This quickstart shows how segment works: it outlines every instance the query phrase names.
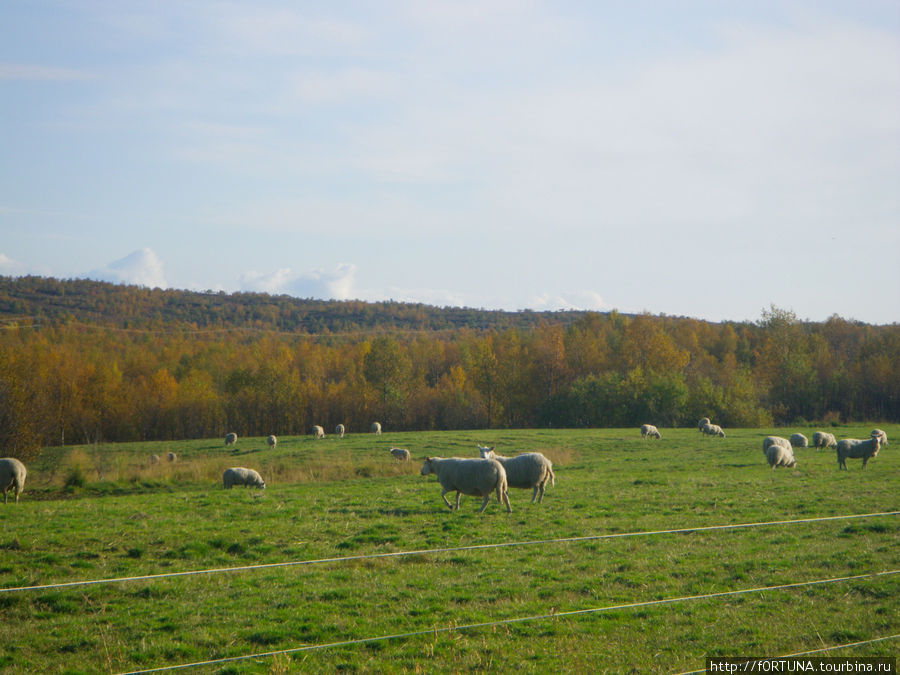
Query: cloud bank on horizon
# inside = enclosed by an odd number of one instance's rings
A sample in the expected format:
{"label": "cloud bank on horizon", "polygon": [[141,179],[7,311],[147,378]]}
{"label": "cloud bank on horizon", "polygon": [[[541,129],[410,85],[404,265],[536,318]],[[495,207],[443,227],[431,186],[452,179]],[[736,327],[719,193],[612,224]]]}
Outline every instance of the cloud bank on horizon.
{"label": "cloud bank on horizon", "polygon": [[900,318],[900,204],[900,5],[882,0],[811,0],[603,4],[541,0],[394,0],[302,6],[280,0],[134,4],[49,0],[40,7],[18,1],[0,6],[0,90],[8,104],[0,134],[7,162],[0,163],[0,274],[95,278],[121,283],[200,290],[251,291],[337,299],[393,300],[504,309],[613,309],[724,319],[755,319],[770,304],[793,309],[800,317],[822,320],[833,314],[881,324]]}

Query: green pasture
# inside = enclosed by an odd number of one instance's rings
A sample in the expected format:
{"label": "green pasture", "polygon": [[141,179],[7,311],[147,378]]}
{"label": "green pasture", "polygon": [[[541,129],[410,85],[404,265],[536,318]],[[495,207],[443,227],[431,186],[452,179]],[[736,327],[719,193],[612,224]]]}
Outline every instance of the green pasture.
{"label": "green pasture", "polygon": [[[413,633],[421,634],[239,660],[189,669],[199,673],[462,672],[679,673],[703,668],[706,655],[779,656],[900,634],[900,574],[701,599],[695,596],[900,570],[900,515],[573,541],[546,540],[900,511],[900,425],[880,425],[892,440],[863,472],[860,460],[848,460],[849,471],[838,471],[834,450],[797,449],[797,468],[769,470],[760,447],[765,434],[812,433],[815,429],[727,429],[727,439],[704,437],[694,429],[664,429],[661,440],[641,440],[637,429],[460,431],[279,438],[277,449],[267,449],[264,438],[241,438],[233,449],[220,439],[51,448],[28,464],[29,476],[21,501],[0,507],[0,589],[301,561],[325,561],[307,564],[0,593],[0,673],[116,673]],[[503,455],[538,449],[553,460],[557,480],[540,505],[529,503],[531,490],[511,490],[511,515],[494,500],[478,515],[481,498],[463,497],[459,512],[447,511],[434,477],[419,476],[422,457],[477,456],[476,443],[494,445]],[[267,490],[222,489],[220,472],[229,465],[256,468],[267,481]],[[895,639],[822,653],[827,656],[897,656],[900,640]],[[828,429],[840,437],[866,437],[873,424]],[[409,448],[414,460],[399,463],[387,453],[392,446]],[[438,549],[515,542],[524,545],[444,551]],[[365,557],[396,552],[419,552],[397,557]],[[163,458],[169,450],[179,457],[173,464]]]}

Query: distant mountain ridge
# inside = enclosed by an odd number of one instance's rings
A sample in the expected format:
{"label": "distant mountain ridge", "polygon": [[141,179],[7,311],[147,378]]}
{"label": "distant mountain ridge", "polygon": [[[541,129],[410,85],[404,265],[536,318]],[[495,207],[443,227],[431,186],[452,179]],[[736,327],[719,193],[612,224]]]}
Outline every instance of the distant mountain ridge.
{"label": "distant mountain ridge", "polygon": [[183,328],[188,329],[244,328],[314,334],[400,330],[434,331],[467,328],[478,330],[526,329],[544,323],[568,325],[592,311],[509,311],[451,307],[438,307],[415,303],[320,300],[242,292],[231,293],[157,289],[82,279],[65,280],[36,276],[14,277],[0,276],[0,320],[4,323],[76,322],[135,329]]}

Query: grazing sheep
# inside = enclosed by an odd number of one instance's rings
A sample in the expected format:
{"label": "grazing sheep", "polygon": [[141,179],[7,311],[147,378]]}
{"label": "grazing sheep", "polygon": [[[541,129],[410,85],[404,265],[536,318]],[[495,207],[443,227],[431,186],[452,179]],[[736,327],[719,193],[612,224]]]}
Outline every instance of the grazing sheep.
{"label": "grazing sheep", "polygon": [[874,437],[876,436],[880,438],[880,446],[888,446],[888,441],[886,433],[882,430],[878,429],[872,429],[870,436]]}
{"label": "grazing sheep", "polygon": [[763,454],[767,456],[769,448],[774,445],[779,445],[790,449],[792,447],[789,440],[782,437],[774,436],[766,436],[762,443],[762,448]]}
{"label": "grazing sheep", "polygon": [[704,426],[710,424],[711,424],[711,420],[709,418],[705,417],[698,421],[698,423],[697,427],[699,431],[703,431]]}
{"label": "grazing sheep", "polygon": [[769,466],[773,469],[779,466],[790,467],[796,466],[796,461],[791,447],[778,444],[772,444],[766,451],[766,458]]}
{"label": "grazing sheep", "polygon": [[177,461],[177,456],[175,453],[170,451],[166,454],[167,461],[173,463]]}
{"label": "grazing sheep", "polygon": [[373,422],[371,426],[371,432],[379,436],[382,432],[382,427],[380,423],[378,422]]}
{"label": "grazing sheep", "polygon": [[262,489],[266,488],[265,482],[256,470],[240,467],[227,468],[223,473],[223,488],[230,489],[234,486],[256,487]]}
{"label": "grazing sheep", "polygon": [[836,448],[837,442],[834,435],[826,432],[816,431],[812,436],[812,444],[816,449],[831,448]]}
{"label": "grazing sheep", "polygon": [[403,448],[391,448],[390,453],[395,459],[403,461],[410,461],[410,454],[408,450]]}
{"label": "grazing sheep", "polygon": [[793,433],[790,438],[790,443],[792,447],[798,447],[805,448],[809,446],[808,440],[806,436],[800,433]]}
{"label": "grazing sheep", "polygon": [[151,465],[160,463],[160,459],[159,455],[155,454],[151,454],[150,457],[149,461]]}
{"label": "grazing sheep", "polygon": [[552,469],[552,462],[542,454],[537,452],[525,453],[512,457],[506,457],[496,454],[493,447],[486,447],[478,445],[478,449],[482,458],[487,459],[494,459],[500,462],[506,471],[507,485],[511,487],[533,490],[532,503],[537,499],[538,503],[542,502],[545,486],[549,480],[551,485],[555,485],[555,476]]}
{"label": "grazing sheep", "polygon": [[275,448],[277,444],[277,437],[274,435],[269,435],[266,440],[267,444],[270,448]]}
{"label": "grazing sheep", "polygon": [[715,424],[707,423],[702,427],[701,431],[706,435],[710,435],[725,438],[725,433],[720,426]]}
{"label": "grazing sheep", "polygon": [[319,425],[314,425],[312,428],[312,433],[316,439],[320,439],[325,438],[325,433],[323,428]]}
{"label": "grazing sheep", "polygon": [[345,434],[345,426],[342,424],[338,424],[335,428],[335,434],[339,436],[341,438],[343,438]]}
{"label": "grazing sheep", "polygon": [[[459,509],[460,495],[483,496],[483,502],[479,512],[484,511],[490,498],[491,493],[496,491],[498,501],[505,504],[507,512],[511,512],[507,491],[507,479],[505,470],[499,461],[491,459],[475,459],[431,457],[425,459],[420,474],[424,476],[432,473],[436,475],[442,488],[441,497],[450,510]],[[452,491],[456,491],[455,507],[446,499],[445,494]]]}
{"label": "grazing sheep", "polygon": [[236,444],[237,440],[237,433],[228,433],[225,437],[225,446]]}
{"label": "grazing sheep", "polygon": [[643,424],[640,429],[642,439],[645,439],[649,437],[654,437],[657,439],[661,439],[661,435],[657,428],[653,425],[647,424]]}
{"label": "grazing sheep", "polygon": [[877,456],[881,443],[881,436],[874,435],[867,440],[847,439],[843,439],[837,443],[836,451],[839,468],[847,469],[845,461],[848,458],[862,458],[862,469],[865,469],[867,463],[870,458]]}
{"label": "grazing sheep", "polygon": [[7,491],[12,488],[15,493],[15,502],[17,503],[19,498],[19,494],[24,491],[25,480],[27,473],[25,465],[16,458],[2,458],[0,461],[0,487],[2,487],[5,505],[7,502]]}

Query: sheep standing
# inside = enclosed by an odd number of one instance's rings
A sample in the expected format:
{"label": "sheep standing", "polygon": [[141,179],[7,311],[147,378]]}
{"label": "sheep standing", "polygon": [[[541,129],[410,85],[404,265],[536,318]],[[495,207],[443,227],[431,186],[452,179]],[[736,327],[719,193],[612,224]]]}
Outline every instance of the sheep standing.
{"label": "sheep standing", "polygon": [[538,504],[542,502],[545,486],[549,480],[551,485],[555,485],[555,476],[552,469],[552,462],[542,454],[537,452],[525,453],[512,457],[506,457],[496,454],[493,447],[478,446],[479,453],[483,459],[494,459],[501,463],[506,472],[508,486],[518,488],[534,490],[531,501],[533,504],[537,498]]}
{"label": "sheep standing", "polygon": [[867,463],[870,458],[877,456],[881,443],[881,436],[874,435],[865,440],[851,439],[843,439],[837,443],[836,451],[839,468],[847,469],[845,461],[848,458],[862,458],[862,469],[865,469]]}
{"label": "sheep standing", "polygon": [[722,428],[718,425],[708,423],[703,426],[701,430],[703,434],[715,436],[724,438],[726,437],[725,433]]}
{"label": "sheep standing", "polygon": [[168,462],[173,463],[177,462],[177,457],[176,453],[169,451],[166,456]]}
{"label": "sheep standing", "polygon": [[373,422],[371,426],[371,432],[379,436],[382,432],[382,427],[380,423],[378,422]]}
{"label": "sheep standing", "polygon": [[277,444],[277,437],[274,435],[269,435],[266,441],[269,448],[275,448]]}
{"label": "sheep standing", "polygon": [[319,425],[314,425],[312,428],[312,433],[316,439],[320,439],[325,438],[325,433],[323,428]]}
{"label": "sheep standing", "polygon": [[661,439],[661,435],[657,428],[653,425],[647,424],[643,424],[640,429],[642,439],[647,439],[645,438],[652,437],[657,439]]}
{"label": "sheep standing", "polygon": [[706,417],[704,417],[698,421],[698,426],[697,424],[698,431],[703,431],[704,426],[705,426],[712,423],[711,422],[710,418]]}
{"label": "sheep standing", "polygon": [[232,432],[225,435],[225,446],[231,445],[235,445],[237,441],[237,434]]}
{"label": "sheep standing", "polygon": [[[507,493],[508,489],[506,473],[501,463],[493,459],[475,459],[430,457],[425,459],[420,474],[424,476],[434,473],[442,487],[441,498],[451,511],[455,508],[459,510],[460,494],[484,497],[479,513],[484,512],[492,492],[496,492],[498,501],[505,504],[507,512],[512,512]],[[452,491],[456,492],[455,507],[446,499],[445,494]]]}
{"label": "sheep standing", "polygon": [[885,431],[878,429],[873,429],[870,434],[871,438],[876,436],[880,438],[880,446],[888,446],[888,440]]}
{"label": "sheep standing", "polygon": [[345,434],[345,426],[342,424],[338,424],[335,428],[335,434],[339,436],[341,438],[343,438]]}
{"label": "sheep standing", "polygon": [[260,474],[255,470],[242,467],[234,467],[226,469],[223,473],[223,488],[230,489],[234,486],[256,487],[261,489],[265,489],[266,485]]}
{"label": "sheep standing", "polygon": [[791,435],[790,440],[791,447],[798,447],[805,448],[809,446],[808,440],[806,436],[800,433],[795,433]]}
{"label": "sheep standing", "polygon": [[831,448],[836,448],[837,442],[834,435],[826,432],[817,431],[812,434],[812,444],[816,449]]}
{"label": "sheep standing", "polygon": [[410,453],[407,449],[401,448],[390,448],[390,454],[396,459],[402,461],[410,461]]}
{"label": "sheep standing", "polygon": [[0,461],[0,487],[2,487],[5,505],[7,502],[7,491],[12,488],[15,493],[15,502],[17,503],[19,498],[19,494],[24,491],[24,486],[27,473],[25,465],[19,460],[15,458],[2,458]]}
{"label": "sheep standing", "polygon": [[151,465],[159,464],[160,463],[160,459],[159,455],[155,454],[151,454],[150,457],[149,461]]}
{"label": "sheep standing", "polygon": [[769,465],[774,470],[777,466],[791,467],[796,466],[796,461],[791,447],[778,444],[772,444],[766,451],[766,458]]}

